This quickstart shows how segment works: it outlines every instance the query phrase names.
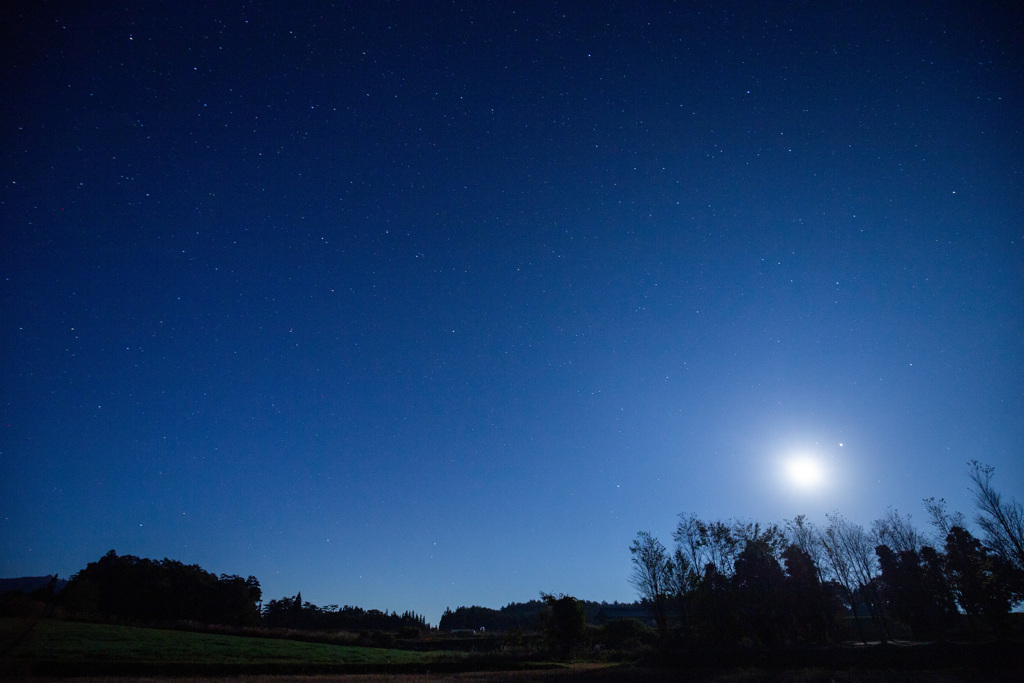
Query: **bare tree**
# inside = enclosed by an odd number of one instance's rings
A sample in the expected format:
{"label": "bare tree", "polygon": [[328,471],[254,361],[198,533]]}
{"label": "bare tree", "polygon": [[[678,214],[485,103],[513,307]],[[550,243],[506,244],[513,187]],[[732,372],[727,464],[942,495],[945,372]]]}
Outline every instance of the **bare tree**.
{"label": "bare tree", "polygon": [[1001,494],[992,487],[991,482],[994,472],[994,468],[974,460],[969,463],[971,480],[974,485],[973,491],[978,514],[976,521],[985,533],[985,542],[993,551],[1020,571],[1024,571],[1024,508],[1017,500],[1004,501]]}
{"label": "bare tree", "polygon": [[759,525],[738,523],[730,520],[706,522],[693,515],[680,514],[680,520],[674,535],[674,539],[695,571],[703,578],[710,564],[721,576],[728,577],[734,573],[734,563],[745,542],[744,534],[753,534],[758,537],[762,532]]}
{"label": "bare tree", "polygon": [[788,542],[807,554],[811,559],[819,573],[823,562],[823,551],[821,543],[820,533],[814,523],[807,521],[806,516],[801,514],[786,522],[787,538]]}
{"label": "bare tree", "polygon": [[738,547],[742,545],[745,549],[747,543],[762,543],[771,553],[775,560],[781,563],[783,553],[788,543],[785,532],[777,523],[770,523],[763,526],[758,522],[737,522],[733,524],[732,531]]}
{"label": "bare tree", "polygon": [[677,551],[687,559],[689,565],[699,578],[703,576],[703,572],[707,562],[707,558],[702,537],[702,530],[705,524],[693,514],[680,513],[678,524],[673,536],[677,544]]}
{"label": "bare tree", "polygon": [[640,531],[629,548],[632,555],[633,571],[629,581],[638,591],[642,598],[650,602],[661,636],[667,635],[667,617],[666,606],[668,593],[672,588],[674,571],[672,562],[666,547],[648,532]]}
{"label": "bare tree", "polygon": [[886,546],[896,553],[907,551],[915,552],[919,551],[922,545],[922,536],[912,524],[910,515],[901,516],[897,510],[890,506],[887,510],[885,515],[872,523],[872,531],[879,544]]}
{"label": "bare tree", "polygon": [[675,597],[680,623],[687,632],[691,628],[690,617],[690,599],[699,586],[701,577],[681,547],[677,546],[673,555],[673,568],[671,592]]}
{"label": "bare tree", "polygon": [[856,599],[859,595],[879,629],[883,641],[887,640],[887,626],[874,589],[874,582],[877,560],[872,539],[862,526],[848,521],[835,511],[827,516],[829,522],[821,536],[822,545],[830,573],[846,590],[851,609],[856,613]]}
{"label": "bare tree", "polygon": [[734,574],[734,564],[743,544],[734,532],[734,525],[727,521],[720,520],[706,524],[706,543],[709,554],[709,558],[723,576],[730,577]]}
{"label": "bare tree", "polygon": [[938,533],[933,547],[941,548],[953,526],[966,528],[966,521],[963,514],[959,512],[951,513],[947,512],[947,504],[945,499],[931,497],[923,500],[927,512],[931,518],[931,523]]}

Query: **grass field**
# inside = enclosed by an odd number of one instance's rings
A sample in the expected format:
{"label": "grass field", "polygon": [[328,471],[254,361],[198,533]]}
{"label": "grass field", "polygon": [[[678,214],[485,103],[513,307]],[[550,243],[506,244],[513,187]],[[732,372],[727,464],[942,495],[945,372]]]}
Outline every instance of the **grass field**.
{"label": "grass field", "polygon": [[45,674],[112,673],[140,674],[146,672],[177,674],[273,672],[287,673],[349,671],[360,672],[455,668],[466,656],[459,653],[427,653],[388,649],[310,643],[287,640],[219,635],[52,620],[41,620],[15,644],[31,624],[19,619],[0,619],[0,672]]}
{"label": "grass field", "polygon": [[446,652],[422,652],[118,626],[51,620],[33,621],[0,617],[0,680],[44,681],[56,676],[63,683],[72,683],[77,676],[90,683],[136,680],[205,683],[232,681],[251,683],[422,683],[513,683],[579,681],[606,683],[629,681],[712,683],[848,683],[1002,681],[1020,681],[1024,665],[1017,643],[964,651],[971,657],[958,656],[947,662],[930,661],[936,650],[925,651],[926,657],[859,662],[855,659],[768,667],[735,660],[710,666],[681,662],[671,668],[637,669],[627,665],[588,663],[570,665],[522,662],[493,654],[486,655]]}

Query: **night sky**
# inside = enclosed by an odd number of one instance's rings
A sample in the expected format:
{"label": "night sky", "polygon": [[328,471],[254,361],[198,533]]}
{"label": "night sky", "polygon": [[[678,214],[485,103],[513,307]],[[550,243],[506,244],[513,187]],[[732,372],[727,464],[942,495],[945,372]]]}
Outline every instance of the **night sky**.
{"label": "night sky", "polygon": [[[1017,3],[323,2],[39,2],[4,10],[0,36],[0,306],[0,576],[72,574],[108,551],[195,563],[212,572],[258,576],[267,600],[301,592],[305,601],[422,613],[434,624],[447,606],[500,606],[554,591],[592,600],[631,601],[629,543],[641,528],[670,543],[678,513],[773,522],[803,513],[820,525],[832,509],[865,526],[892,505],[927,529],[923,497],[945,497],[952,508],[971,514],[966,462],[974,457],[996,467],[995,488],[1024,499],[1024,10]],[[785,468],[796,455],[818,461],[823,482],[798,487]]]}

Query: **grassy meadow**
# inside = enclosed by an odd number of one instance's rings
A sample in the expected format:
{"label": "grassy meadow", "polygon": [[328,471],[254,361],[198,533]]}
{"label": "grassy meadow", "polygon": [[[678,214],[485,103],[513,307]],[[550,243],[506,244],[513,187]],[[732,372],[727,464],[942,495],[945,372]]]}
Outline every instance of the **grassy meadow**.
{"label": "grassy meadow", "polygon": [[680,661],[667,668],[637,668],[629,663],[582,662],[576,664],[527,662],[497,655],[456,652],[424,652],[335,644],[86,623],[50,619],[0,618],[0,680],[44,681],[54,679],[71,683],[78,677],[90,683],[136,680],[206,683],[214,681],[236,681],[248,683],[432,683],[509,683],[575,681],[606,683],[625,681],[729,683],[782,682],[786,683],[923,682],[952,683],[958,681],[1021,681],[1021,658],[1011,644],[971,652],[980,659],[971,666],[963,666],[964,656],[955,657],[956,664],[928,660],[937,651],[930,649],[911,659],[879,660],[868,666],[854,659],[783,666],[765,666],[739,660],[702,666]]}
{"label": "grassy meadow", "polygon": [[400,650],[223,635],[54,620],[40,620],[33,626],[22,619],[0,618],[0,673],[73,674],[77,673],[120,674],[165,673],[169,674],[244,673],[362,672],[443,669],[456,667],[467,657],[460,653],[429,653]]}

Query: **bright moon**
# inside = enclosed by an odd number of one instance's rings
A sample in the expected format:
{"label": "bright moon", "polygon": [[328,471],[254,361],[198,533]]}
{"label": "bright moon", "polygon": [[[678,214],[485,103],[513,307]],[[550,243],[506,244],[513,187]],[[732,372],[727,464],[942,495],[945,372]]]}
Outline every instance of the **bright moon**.
{"label": "bright moon", "polygon": [[791,459],[786,466],[789,479],[796,485],[802,488],[813,488],[818,486],[823,482],[824,476],[823,470],[815,460],[807,457]]}

